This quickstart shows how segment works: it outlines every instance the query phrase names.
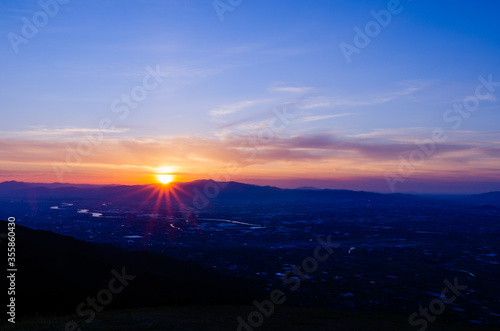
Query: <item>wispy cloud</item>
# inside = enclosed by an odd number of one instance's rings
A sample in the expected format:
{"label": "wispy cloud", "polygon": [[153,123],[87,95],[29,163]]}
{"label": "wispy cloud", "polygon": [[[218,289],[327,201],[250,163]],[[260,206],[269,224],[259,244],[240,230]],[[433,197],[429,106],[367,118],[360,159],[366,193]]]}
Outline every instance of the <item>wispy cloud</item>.
{"label": "wispy cloud", "polygon": [[210,116],[215,117],[235,113],[247,108],[269,101],[270,100],[261,99],[257,99],[259,100],[248,100],[230,104],[221,107],[213,110],[209,111]]}
{"label": "wispy cloud", "polygon": [[289,93],[300,94],[309,92],[313,90],[315,88],[311,87],[293,87],[289,86],[285,87],[280,87],[274,86],[267,89],[271,92],[278,93],[286,92],[284,93]]}
{"label": "wispy cloud", "polygon": [[393,91],[380,92],[375,94],[373,93],[366,95],[334,96],[334,95],[312,96],[304,99],[300,106],[303,109],[308,109],[328,107],[334,108],[341,107],[361,107],[387,103],[402,97],[406,97],[411,96],[417,92],[429,86],[430,82],[426,81],[405,81],[398,84],[404,87]]}
{"label": "wispy cloud", "polygon": [[[377,137],[330,134],[301,134],[289,137],[276,137],[262,145],[257,140],[249,142],[252,131],[244,134],[230,133],[223,135],[207,137],[197,136],[139,137],[124,140],[110,137],[94,148],[91,154],[75,167],[75,174],[83,174],[92,166],[92,173],[99,173],[99,168],[107,169],[126,165],[131,168],[152,167],[168,165],[175,166],[185,172],[199,173],[203,171],[209,172],[230,162],[238,162],[250,175],[258,173],[264,167],[271,173],[277,174],[283,170],[283,165],[293,163],[296,167],[286,169],[288,176],[301,176],[303,166],[314,166],[317,171],[324,172],[331,168],[341,169],[346,176],[353,176],[360,173],[375,175],[387,170],[397,168],[399,164],[399,157],[419,147],[413,142],[409,142],[403,135],[384,135],[379,133]],[[498,171],[498,161],[500,157],[500,147],[496,142],[499,134],[484,135],[480,132],[476,133],[478,139],[471,139],[475,132],[466,132],[461,136],[468,139],[464,141],[448,140],[438,145],[431,159],[419,168],[421,174],[445,173],[450,169],[476,174],[491,175],[491,169]],[[73,137],[72,141],[57,139],[38,140],[34,135],[28,138],[0,138],[0,164],[5,165],[4,169],[20,172],[36,165],[44,164],[44,171],[49,175],[52,171],[51,166],[52,162],[64,163],[68,154],[68,146],[74,150],[79,141]],[[248,162],[248,148],[255,148],[255,157]],[[61,132],[72,132],[71,128],[64,128]],[[259,132],[257,126],[253,132]]]}
{"label": "wispy cloud", "polygon": [[327,119],[332,118],[347,116],[352,115],[349,113],[344,113],[340,114],[334,114],[326,115],[310,116],[301,118],[300,120],[304,122],[309,122],[323,120]]}
{"label": "wispy cloud", "polygon": [[25,130],[10,131],[0,132],[0,136],[2,135],[12,137],[21,137],[27,139],[39,137],[44,137],[67,136],[69,137],[80,136],[87,133],[88,134],[97,132],[106,133],[122,133],[130,131],[128,128],[115,128],[101,129],[96,127],[92,128],[76,127],[61,127],[51,128],[44,126],[27,126],[27,129]]}

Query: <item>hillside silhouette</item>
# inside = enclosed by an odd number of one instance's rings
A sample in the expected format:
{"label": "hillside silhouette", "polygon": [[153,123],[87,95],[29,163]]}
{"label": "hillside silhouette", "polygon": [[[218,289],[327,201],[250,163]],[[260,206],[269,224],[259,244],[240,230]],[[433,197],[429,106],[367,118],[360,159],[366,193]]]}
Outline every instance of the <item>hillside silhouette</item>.
{"label": "hillside silhouette", "polygon": [[[120,274],[124,271],[127,276],[135,276],[120,293],[114,295],[112,302],[104,309],[143,307],[165,305],[178,305],[249,304],[260,292],[258,284],[233,277],[220,275],[217,271],[201,267],[193,263],[176,260],[160,254],[144,251],[130,252],[109,244],[88,243],[74,238],[16,225],[16,262],[18,269],[16,283],[17,317],[50,314],[74,314],[76,307],[88,297],[94,297],[102,289],[107,289],[114,270]],[[6,221],[0,221],[1,230],[7,229]],[[7,246],[4,239],[1,246]]]}

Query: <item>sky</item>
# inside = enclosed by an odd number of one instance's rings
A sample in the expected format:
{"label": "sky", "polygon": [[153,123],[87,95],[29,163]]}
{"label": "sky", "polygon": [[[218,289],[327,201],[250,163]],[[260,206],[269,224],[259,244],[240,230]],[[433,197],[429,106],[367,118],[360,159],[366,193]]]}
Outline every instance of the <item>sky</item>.
{"label": "sky", "polygon": [[142,184],[155,182],[157,173],[172,174],[178,182],[200,179],[229,180],[288,188],[304,186],[384,192],[477,193],[500,190],[500,27],[498,23],[499,1],[409,1],[189,0],[86,1],[68,0],[7,0],[0,2],[0,108],[0,181],[54,182],[108,184]]}

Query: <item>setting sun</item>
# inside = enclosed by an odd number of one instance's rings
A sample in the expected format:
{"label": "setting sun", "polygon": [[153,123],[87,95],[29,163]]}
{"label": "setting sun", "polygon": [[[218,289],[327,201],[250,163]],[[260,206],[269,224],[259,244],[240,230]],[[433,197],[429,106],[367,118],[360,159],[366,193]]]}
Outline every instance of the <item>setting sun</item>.
{"label": "setting sun", "polygon": [[166,174],[157,174],[155,176],[158,181],[163,184],[167,184],[173,181],[175,177],[174,175]]}

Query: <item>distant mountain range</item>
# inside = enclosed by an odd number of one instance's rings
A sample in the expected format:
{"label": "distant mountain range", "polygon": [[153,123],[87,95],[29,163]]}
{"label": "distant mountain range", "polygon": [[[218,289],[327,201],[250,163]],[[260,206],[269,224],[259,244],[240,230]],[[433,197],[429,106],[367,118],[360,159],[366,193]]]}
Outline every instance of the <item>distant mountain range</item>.
{"label": "distant mountain range", "polygon": [[[500,192],[492,192],[472,195],[452,196],[436,196],[432,197],[398,193],[386,194],[362,191],[323,189],[319,189],[312,187],[302,187],[295,189],[285,189],[269,186],[262,186],[233,182],[218,182],[211,180],[196,180],[198,181],[173,183],[165,187],[174,191],[177,199],[184,202],[190,203],[194,200],[202,204],[228,200],[234,201],[239,200],[251,202],[276,201],[305,202],[315,201],[336,203],[381,204],[432,204],[445,202],[469,205],[487,205],[500,206]],[[4,200],[57,199],[82,199],[103,201],[111,198],[132,201],[144,200],[152,197],[161,185],[80,185],[56,183],[48,184],[7,181],[0,184],[0,198]]]}
{"label": "distant mountain range", "polygon": [[320,190],[319,188],[308,186],[304,186],[296,188],[298,190]]}

